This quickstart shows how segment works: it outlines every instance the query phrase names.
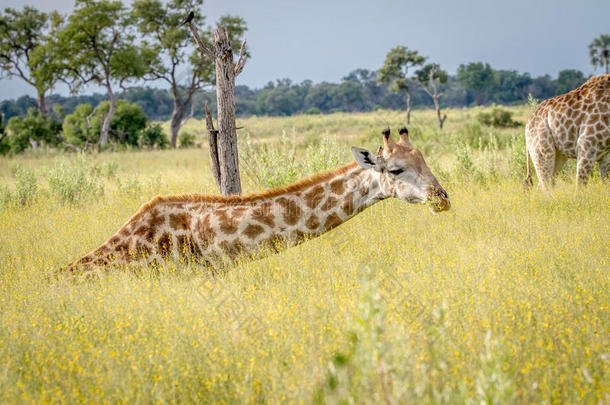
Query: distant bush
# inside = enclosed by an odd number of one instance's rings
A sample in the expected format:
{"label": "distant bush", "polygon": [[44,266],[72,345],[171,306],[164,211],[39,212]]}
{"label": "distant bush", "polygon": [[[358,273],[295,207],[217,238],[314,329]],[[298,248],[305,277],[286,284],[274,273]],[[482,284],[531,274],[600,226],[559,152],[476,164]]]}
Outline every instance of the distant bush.
{"label": "distant bush", "polygon": [[309,107],[304,113],[308,115],[314,115],[321,114],[321,110],[317,107]]}
{"label": "distant bush", "polygon": [[72,204],[84,200],[89,197],[104,195],[104,186],[102,176],[102,168],[98,165],[87,161],[84,155],[80,155],[75,159],[70,161],[66,160],[61,161],[49,171],[48,177],[49,191],[62,202]]}
{"label": "distant bush", "polygon": [[167,137],[162,128],[160,124],[156,123],[154,124],[150,124],[144,129],[143,129],[139,138],[139,142],[140,146],[151,147],[157,146],[158,148],[163,149],[167,147],[169,143]]}
{"label": "distant bush", "polygon": [[480,123],[487,126],[491,126],[497,128],[512,128],[517,127],[521,124],[513,120],[512,117],[512,112],[503,109],[498,107],[494,107],[490,112],[482,112],[478,114],[477,119]]}
{"label": "distant bush", "polygon": [[[91,144],[96,144],[99,138],[103,121],[108,112],[110,106],[108,101],[102,101],[95,109],[89,104],[84,104],[78,105],[73,113],[65,117],[63,125],[63,134],[67,141],[77,146],[83,147],[87,141]],[[140,106],[128,102],[123,100],[118,100],[113,118],[110,125],[109,141],[124,145],[135,146],[139,146],[139,140],[147,125],[147,118]]]}
{"label": "distant bush", "polygon": [[193,147],[195,144],[195,136],[189,132],[183,131],[179,133],[178,140],[178,145],[180,148],[184,148]]}
{"label": "distant bush", "polygon": [[31,146],[37,146],[40,144],[55,145],[59,143],[60,139],[58,135],[61,131],[61,124],[51,117],[43,116],[35,108],[30,108],[25,117],[12,117],[9,121],[7,127],[3,130],[7,132],[0,143],[0,152],[5,153],[19,153],[27,149]]}

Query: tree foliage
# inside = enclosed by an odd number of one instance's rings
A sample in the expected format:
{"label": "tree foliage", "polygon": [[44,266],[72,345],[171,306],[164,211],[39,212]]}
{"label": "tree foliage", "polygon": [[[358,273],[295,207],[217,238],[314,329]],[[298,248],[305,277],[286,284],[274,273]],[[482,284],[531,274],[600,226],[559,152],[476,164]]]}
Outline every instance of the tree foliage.
{"label": "tree foliage", "polygon": [[[79,147],[83,147],[97,143],[100,133],[100,129],[107,114],[110,107],[109,101],[102,101],[95,109],[89,104],[83,104],[78,106],[73,113],[66,116],[63,123],[63,134],[67,141]],[[123,100],[118,100],[115,113],[111,122],[109,134],[109,140],[119,144],[131,146],[136,146],[140,145],[143,130],[147,127],[148,119],[142,110],[137,104],[133,104]],[[149,146],[151,139],[156,139],[159,137],[146,134],[147,140],[143,142]]]}
{"label": "tree foliage", "polygon": [[45,98],[47,94],[62,78],[59,60],[56,55],[57,33],[63,22],[63,18],[56,12],[45,13],[26,5],[22,10],[7,8],[0,16],[0,73],[9,77],[18,77],[37,90],[38,96],[38,110],[43,115],[47,113]]}
{"label": "tree foliage", "polygon": [[597,38],[595,38],[589,46],[591,64],[592,64],[594,68],[598,67],[604,69],[606,74],[610,73],[609,72],[610,54],[610,35],[606,34],[602,34]]}
{"label": "tree foliage", "polygon": [[414,81],[409,76],[409,70],[424,64],[426,58],[418,54],[417,50],[410,50],[404,46],[397,46],[389,51],[386,57],[383,65],[379,70],[377,78],[380,83],[389,83],[391,91],[402,93],[406,93],[407,117],[407,125],[410,121],[412,86],[409,84]]}
{"label": "tree foliage", "polygon": [[494,71],[488,63],[476,62],[472,62],[465,65],[463,64],[459,66],[457,73],[457,80],[467,89],[474,93],[476,102],[479,106],[485,102],[486,91],[493,86],[495,80],[494,75]]}
{"label": "tree foliage", "polygon": [[143,76],[149,63],[153,59],[154,51],[137,45],[131,23],[130,15],[122,2],[111,0],[76,0],[74,12],[70,16],[65,28],[60,32],[61,54],[66,59],[65,70],[75,90],[89,83],[94,83],[105,88],[110,100],[110,106],[102,124],[99,140],[100,145],[107,143],[109,130],[117,100],[116,87],[124,88],[129,81]]}
{"label": "tree foliage", "polygon": [[30,108],[25,117],[12,117],[8,122],[5,135],[0,141],[0,150],[4,153],[18,153],[27,149],[31,146],[36,147],[43,143],[49,145],[58,145],[62,139],[59,136],[61,129],[61,123],[51,117],[43,115],[35,108]]}
{"label": "tree foliage", "polygon": [[410,50],[404,46],[398,46],[391,49],[386,56],[383,66],[379,70],[377,79],[383,83],[390,83],[390,90],[398,92],[408,91],[410,79],[409,74],[409,70],[422,65],[425,61],[425,57],[421,56],[416,50]]}

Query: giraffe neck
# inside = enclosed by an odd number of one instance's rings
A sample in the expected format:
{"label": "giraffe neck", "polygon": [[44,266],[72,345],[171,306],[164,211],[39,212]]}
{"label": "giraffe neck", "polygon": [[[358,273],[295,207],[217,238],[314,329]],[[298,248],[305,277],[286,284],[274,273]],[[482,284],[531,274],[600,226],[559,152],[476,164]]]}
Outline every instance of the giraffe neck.
{"label": "giraffe neck", "polygon": [[380,185],[380,174],[372,170],[364,169],[354,164],[336,170],[336,175],[312,184],[305,189],[292,191],[274,198],[272,204],[276,207],[282,209],[282,223],[277,230],[277,236],[286,236],[292,233],[316,236],[320,235],[348,220],[369,206],[385,198],[381,192]]}

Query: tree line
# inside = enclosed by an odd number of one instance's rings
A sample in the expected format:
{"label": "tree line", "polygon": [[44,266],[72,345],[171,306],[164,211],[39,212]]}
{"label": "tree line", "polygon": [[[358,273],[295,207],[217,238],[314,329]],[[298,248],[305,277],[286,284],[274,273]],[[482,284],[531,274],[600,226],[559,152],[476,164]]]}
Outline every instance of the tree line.
{"label": "tree line", "polygon": [[[245,85],[236,85],[236,103],[238,115],[244,117],[255,115],[286,116],[297,114],[311,114],[339,112],[364,112],[379,109],[406,109],[405,95],[391,90],[391,85],[378,81],[379,73],[365,69],[358,69],[348,74],[338,83],[321,82],[315,84],[309,80],[294,84],[290,79],[279,79],[256,90]],[[526,102],[529,94],[538,99],[545,99],[572,90],[586,81],[588,76],[577,70],[562,70],[555,79],[548,75],[532,77],[528,74],[514,71],[489,69],[487,64],[474,63],[468,65],[484,65],[484,70],[491,70],[491,75],[483,73],[484,87],[479,86],[477,77],[469,78],[473,83],[464,84],[456,75],[448,76],[447,81],[439,86],[443,93],[442,105],[449,107],[464,107],[483,104],[515,105]],[[137,87],[118,94],[121,99],[139,105],[149,120],[166,121],[172,117],[174,102],[171,90],[147,87]],[[108,98],[107,94],[98,94],[71,96],[52,95],[47,97],[47,103],[60,108],[66,114],[72,114],[79,104],[90,104],[94,107]],[[202,90],[195,91],[186,105],[184,117],[202,117],[206,100],[214,114],[216,109],[215,90]],[[29,95],[0,102],[0,111],[7,120],[13,116],[25,116],[29,108],[37,108],[37,100]],[[433,107],[433,101],[422,88],[416,88],[411,93],[412,106],[416,108]]]}

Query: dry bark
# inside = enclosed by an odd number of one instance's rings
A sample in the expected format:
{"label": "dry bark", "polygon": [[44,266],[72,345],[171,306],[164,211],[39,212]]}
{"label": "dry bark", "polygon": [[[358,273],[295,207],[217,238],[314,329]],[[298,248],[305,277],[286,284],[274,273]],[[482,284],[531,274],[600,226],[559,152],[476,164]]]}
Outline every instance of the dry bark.
{"label": "dry bark", "polygon": [[238,161],[237,138],[235,118],[235,78],[243,70],[245,63],[244,51],[245,40],[242,44],[237,64],[233,60],[233,51],[230,44],[226,28],[222,26],[218,27],[214,35],[214,47],[211,51],[203,43],[200,38],[196,27],[189,20],[187,24],[196,43],[198,49],[203,55],[214,59],[216,72],[217,114],[218,131],[214,129],[211,115],[206,104],[206,126],[209,138],[211,162],[212,171],[221,194],[226,196],[230,195],[241,194],[241,186]]}

